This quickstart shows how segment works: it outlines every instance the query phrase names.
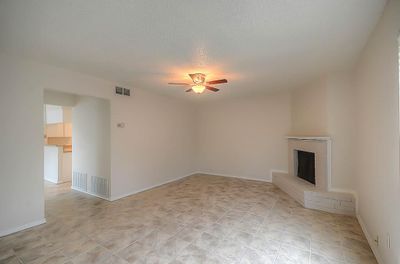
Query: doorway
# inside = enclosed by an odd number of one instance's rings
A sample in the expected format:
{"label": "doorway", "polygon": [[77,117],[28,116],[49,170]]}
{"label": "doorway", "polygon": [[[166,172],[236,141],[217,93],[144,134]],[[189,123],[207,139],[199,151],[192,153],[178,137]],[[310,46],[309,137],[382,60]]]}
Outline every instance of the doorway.
{"label": "doorway", "polygon": [[72,107],[57,105],[45,104],[44,107],[44,180],[55,184],[68,183],[72,182]]}
{"label": "doorway", "polygon": [[110,175],[111,171],[110,164],[110,102],[106,99],[89,96],[65,93],[51,90],[44,90],[44,97],[44,171],[45,193],[47,197],[73,190],[85,193],[105,199],[109,199],[110,189]]}

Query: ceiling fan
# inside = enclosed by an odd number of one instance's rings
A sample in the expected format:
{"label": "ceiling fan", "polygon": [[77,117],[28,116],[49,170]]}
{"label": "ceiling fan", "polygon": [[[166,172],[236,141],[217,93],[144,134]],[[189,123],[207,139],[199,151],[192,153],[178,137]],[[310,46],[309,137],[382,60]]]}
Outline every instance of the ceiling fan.
{"label": "ceiling fan", "polygon": [[191,73],[193,74],[188,74],[192,80],[194,84],[187,83],[171,82],[167,84],[171,85],[192,86],[191,88],[186,90],[186,92],[190,92],[194,91],[196,93],[203,93],[206,89],[215,92],[219,91],[219,89],[211,86],[209,85],[214,85],[226,83],[229,82],[225,79],[223,79],[208,81],[206,81],[206,75],[202,73]]}

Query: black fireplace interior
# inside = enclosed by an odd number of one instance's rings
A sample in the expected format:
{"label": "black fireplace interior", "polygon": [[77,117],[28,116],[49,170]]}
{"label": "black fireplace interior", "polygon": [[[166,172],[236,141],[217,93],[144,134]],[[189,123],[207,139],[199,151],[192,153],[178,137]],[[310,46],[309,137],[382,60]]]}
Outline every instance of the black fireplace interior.
{"label": "black fireplace interior", "polygon": [[313,184],[315,184],[315,154],[310,152],[301,151],[297,151],[298,162],[297,175],[299,177]]}

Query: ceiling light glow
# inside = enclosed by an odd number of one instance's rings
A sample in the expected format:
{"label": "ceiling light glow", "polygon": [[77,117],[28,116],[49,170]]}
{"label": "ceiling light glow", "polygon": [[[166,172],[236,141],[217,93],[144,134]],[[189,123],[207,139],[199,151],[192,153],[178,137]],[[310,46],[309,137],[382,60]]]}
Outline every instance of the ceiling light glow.
{"label": "ceiling light glow", "polygon": [[204,92],[205,88],[205,86],[201,85],[194,85],[196,86],[192,86],[192,89],[194,92],[199,94]]}

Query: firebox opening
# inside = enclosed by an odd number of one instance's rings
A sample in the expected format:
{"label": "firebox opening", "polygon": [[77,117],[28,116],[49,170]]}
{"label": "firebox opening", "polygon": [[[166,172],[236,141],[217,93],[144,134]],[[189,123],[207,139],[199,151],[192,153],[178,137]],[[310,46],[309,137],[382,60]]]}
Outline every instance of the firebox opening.
{"label": "firebox opening", "polygon": [[297,176],[315,185],[315,155],[314,153],[297,150]]}

